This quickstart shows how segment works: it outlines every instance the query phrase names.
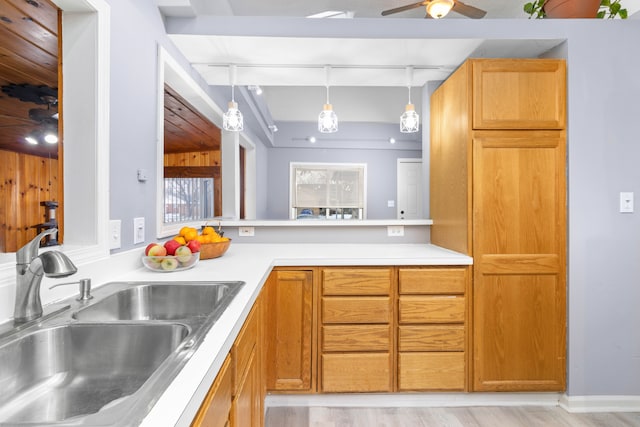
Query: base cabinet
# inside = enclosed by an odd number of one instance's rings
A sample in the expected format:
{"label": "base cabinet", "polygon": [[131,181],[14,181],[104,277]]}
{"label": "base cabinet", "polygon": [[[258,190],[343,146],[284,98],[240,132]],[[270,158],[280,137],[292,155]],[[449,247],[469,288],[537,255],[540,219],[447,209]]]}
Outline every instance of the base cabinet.
{"label": "base cabinet", "polygon": [[216,378],[208,392],[198,412],[191,425],[193,427],[229,427],[230,423],[232,402],[232,381],[231,356],[228,355],[223,364]]}

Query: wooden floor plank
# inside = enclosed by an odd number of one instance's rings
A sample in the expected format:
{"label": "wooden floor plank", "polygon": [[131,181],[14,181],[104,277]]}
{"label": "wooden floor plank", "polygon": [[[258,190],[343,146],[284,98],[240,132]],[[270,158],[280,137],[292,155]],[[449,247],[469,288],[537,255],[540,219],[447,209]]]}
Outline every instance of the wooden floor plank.
{"label": "wooden floor plank", "polygon": [[572,414],[559,407],[533,406],[516,406],[512,407],[470,407],[424,408],[354,408],[332,407],[271,407],[267,410],[265,427],[640,427],[640,413],[600,413]]}

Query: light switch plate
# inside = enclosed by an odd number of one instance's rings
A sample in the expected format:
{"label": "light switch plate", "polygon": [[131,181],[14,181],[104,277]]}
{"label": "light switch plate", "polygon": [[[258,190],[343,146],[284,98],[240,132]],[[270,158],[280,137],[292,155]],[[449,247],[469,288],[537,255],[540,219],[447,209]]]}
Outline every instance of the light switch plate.
{"label": "light switch plate", "polygon": [[634,213],[634,192],[620,192],[620,213]]}
{"label": "light switch plate", "polygon": [[121,220],[109,220],[109,237],[108,235],[109,242],[109,249],[117,249],[121,247]]}
{"label": "light switch plate", "polygon": [[145,221],[144,217],[137,217],[139,218],[134,218],[134,244],[144,243],[145,229]]}

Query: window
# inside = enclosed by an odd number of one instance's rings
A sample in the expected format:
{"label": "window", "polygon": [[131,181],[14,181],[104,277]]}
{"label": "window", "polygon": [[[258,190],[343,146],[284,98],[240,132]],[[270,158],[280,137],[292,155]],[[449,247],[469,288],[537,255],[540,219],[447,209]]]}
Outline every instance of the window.
{"label": "window", "polygon": [[214,199],[214,182],[213,178],[165,178],[164,207],[164,222],[169,223],[189,221],[204,219],[213,217]]}
{"label": "window", "polygon": [[328,163],[291,163],[290,170],[290,205],[291,219],[362,219],[366,218],[365,206],[366,202],[366,164]]}

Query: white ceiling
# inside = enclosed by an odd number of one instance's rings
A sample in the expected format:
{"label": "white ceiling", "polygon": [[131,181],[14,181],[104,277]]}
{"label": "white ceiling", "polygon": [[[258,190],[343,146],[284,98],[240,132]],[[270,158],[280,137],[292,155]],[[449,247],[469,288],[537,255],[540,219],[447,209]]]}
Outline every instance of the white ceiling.
{"label": "white ceiling", "polygon": [[[407,85],[413,86],[412,100],[420,110],[419,88],[429,81],[443,80],[468,57],[536,57],[562,42],[562,40],[410,39],[306,38],[284,37],[265,37],[169,34],[170,38],[210,85],[230,86],[229,64],[235,64],[234,83],[239,86],[258,85],[265,91],[262,96],[274,121],[306,121],[316,116],[325,100],[325,86],[330,85],[330,99],[341,121],[370,121],[394,123],[407,102]],[[383,10],[409,4],[409,0],[156,0],[161,11],[168,16],[195,17],[201,15],[244,16],[282,16],[303,17],[325,11],[346,11],[354,18],[384,18],[379,14]],[[486,18],[527,18],[522,10],[523,0],[465,0],[466,4],[487,10]],[[424,7],[400,13],[392,17],[424,19]],[[468,19],[451,12],[445,19]],[[409,80],[406,69],[407,65],[414,68]]]}

